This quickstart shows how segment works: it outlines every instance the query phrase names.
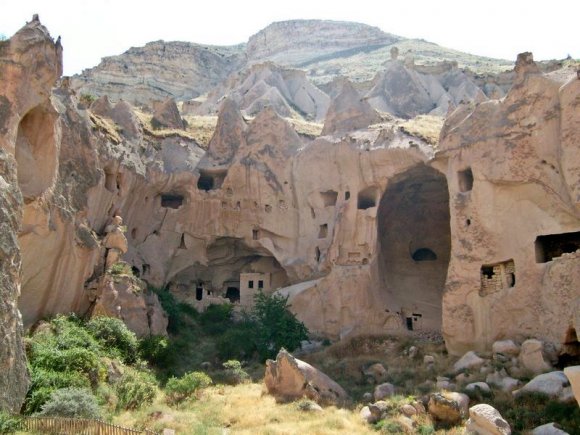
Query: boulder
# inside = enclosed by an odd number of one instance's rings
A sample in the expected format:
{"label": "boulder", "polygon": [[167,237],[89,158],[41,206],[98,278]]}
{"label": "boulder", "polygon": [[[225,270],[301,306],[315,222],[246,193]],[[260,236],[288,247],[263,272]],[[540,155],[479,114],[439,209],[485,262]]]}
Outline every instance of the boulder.
{"label": "boulder", "polygon": [[451,424],[456,424],[468,416],[469,397],[465,394],[452,392],[454,393],[435,393],[430,396],[428,404],[428,411],[435,420]]}
{"label": "boulder", "polygon": [[531,435],[569,435],[568,433],[560,429],[558,425],[552,422],[552,423],[545,424],[535,428],[531,433]]}
{"label": "boulder", "polygon": [[519,384],[519,380],[509,376],[503,368],[502,370],[498,372],[490,373],[486,378],[486,383],[507,392],[513,391],[517,388]]}
{"label": "boulder", "polygon": [[423,362],[425,365],[429,365],[434,364],[435,360],[434,356],[430,355],[425,355],[423,358]]}
{"label": "boulder", "polygon": [[465,390],[471,392],[477,392],[478,390],[485,393],[489,393],[491,392],[490,388],[488,384],[484,382],[476,382],[468,384],[465,388]]}
{"label": "boulder", "polygon": [[278,353],[276,360],[267,360],[264,381],[269,394],[275,396],[277,400],[291,400],[306,397],[320,404],[327,405],[342,405],[347,402],[348,396],[342,387],[322,372],[305,362],[295,358],[283,348]]}
{"label": "boulder", "polygon": [[372,424],[376,423],[378,420],[375,415],[372,414],[370,410],[369,406],[364,406],[359,413],[360,418],[363,420],[367,423]]}
{"label": "boulder", "polygon": [[521,350],[519,355],[519,359],[521,366],[535,374],[539,374],[550,370],[551,366],[545,359],[543,353],[543,344],[540,340],[532,339],[528,339],[522,343]]}
{"label": "boulder", "polygon": [[481,358],[473,351],[469,351],[462,356],[453,366],[455,372],[459,372],[464,370],[468,370],[479,369],[485,362],[485,360]]}
{"label": "boulder", "polygon": [[375,383],[381,382],[385,379],[387,375],[387,371],[385,367],[380,363],[375,363],[370,366],[363,371],[364,375],[373,379]]}
{"label": "boulder", "polygon": [[381,384],[376,386],[373,395],[375,400],[378,401],[388,397],[390,397],[395,394],[395,388],[393,384],[389,383],[383,383]]}
{"label": "boulder", "polygon": [[497,341],[493,343],[492,348],[492,352],[495,356],[495,354],[500,354],[509,357],[518,356],[520,352],[520,347],[512,340],[500,340],[502,341]]}
{"label": "boulder", "polygon": [[564,373],[570,382],[573,393],[579,405],[580,405],[580,366],[572,366],[564,368]]}
{"label": "boulder", "polygon": [[525,393],[541,393],[549,396],[555,399],[559,398],[569,384],[568,378],[566,376],[563,371],[556,371],[539,375],[534,378],[520,389],[513,392],[512,394],[517,395]]}
{"label": "boulder", "polygon": [[401,407],[401,412],[405,415],[409,417],[410,417],[417,414],[417,410],[413,405],[409,404],[406,404]]}
{"label": "boulder", "polygon": [[411,359],[415,359],[417,356],[418,352],[418,348],[415,346],[411,346],[408,351],[408,357]]}
{"label": "boulder", "polygon": [[487,404],[479,404],[469,408],[469,418],[465,426],[468,434],[487,435],[511,435],[511,430],[510,426],[495,408]]}

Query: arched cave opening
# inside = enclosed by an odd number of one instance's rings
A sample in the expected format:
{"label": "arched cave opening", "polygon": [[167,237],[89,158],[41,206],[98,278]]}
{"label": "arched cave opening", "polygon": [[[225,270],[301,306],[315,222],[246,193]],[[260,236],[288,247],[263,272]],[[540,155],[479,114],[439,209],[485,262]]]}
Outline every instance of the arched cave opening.
{"label": "arched cave opening", "polygon": [[376,207],[376,203],[378,194],[378,188],[371,186],[359,192],[358,197],[357,204],[357,208],[361,210],[365,210],[369,208]]}
{"label": "arched cave opening", "polygon": [[217,189],[221,188],[222,185],[227,175],[227,170],[223,169],[213,169],[215,170],[199,169],[200,175],[198,179],[197,186],[199,190],[208,191]]}
{"label": "arched cave opening", "polygon": [[37,106],[26,114],[22,119],[18,127],[15,149],[15,156],[17,164],[17,177],[20,189],[25,198],[34,198],[38,197],[51,186],[56,172],[57,158],[57,152],[55,138],[55,129],[56,115],[52,109],[42,106]]}
{"label": "arched cave opening", "polygon": [[449,201],[448,188],[446,178],[437,171],[424,165],[419,165],[392,179],[380,201],[378,212],[378,225],[379,261],[378,268],[380,289],[388,295],[385,299],[389,310],[400,313],[403,327],[409,330],[440,330],[441,326],[442,296],[448,269],[451,245]]}
{"label": "arched cave opening", "polygon": [[[262,248],[250,247],[241,239],[226,237],[217,239],[207,247],[207,264],[200,264],[196,262],[186,267],[171,278],[171,286],[170,290],[179,301],[194,303],[204,297],[199,283],[203,283],[203,290],[215,297],[220,297],[228,299],[233,303],[240,303],[245,306],[253,301],[253,296],[256,291],[263,290],[269,294],[278,288],[291,284],[289,278],[285,270],[271,253]],[[252,287],[244,285],[248,278],[253,281]]]}

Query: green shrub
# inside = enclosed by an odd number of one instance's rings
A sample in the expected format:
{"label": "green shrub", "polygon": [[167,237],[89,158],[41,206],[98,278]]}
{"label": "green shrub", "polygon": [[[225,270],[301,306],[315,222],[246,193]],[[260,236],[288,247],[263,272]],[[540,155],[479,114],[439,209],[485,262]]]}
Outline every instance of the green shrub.
{"label": "green shrub", "polygon": [[236,360],[230,360],[223,363],[225,379],[226,383],[233,385],[237,385],[249,381],[250,377],[248,373],[242,369],[240,361]]}
{"label": "green shrub", "polygon": [[96,317],[88,322],[86,326],[88,331],[96,338],[103,348],[115,356],[119,356],[125,363],[135,363],[138,349],[138,342],[135,333],[129,330],[125,324],[120,319],[108,317]]}
{"label": "green shrub", "polygon": [[88,376],[93,383],[99,382],[99,373],[102,366],[98,354],[88,349],[82,348],[73,348],[61,350],[57,348],[51,348],[46,346],[37,349],[31,362],[34,370],[39,368],[59,372],[73,372],[82,373]]}
{"label": "green shrub", "polygon": [[10,415],[0,411],[0,434],[11,434],[16,432],[21,429],[21,422],[19,418]]}
{"label": "green shrub", "polygon": [[75,418],[100,418],[101,414],[95,397],[88,389],[68,388],[55,390],[48,401],[42,407],[42,411],[38,414],[46,416],[53,416]]}
{"label": "green shrub", "polygon": [[223,360],[234,359],[249,359],[256,353],[257,349],[256,343],[257,341],[257,327],[256,322],[248,320],[244,320],[231,327],[221,335],[216,338],[216,347],[219,358]]}
{"label": "green shrub", "polygon": [[156,293],[163,309],[168,316],[168,332],[175,334],[179,333],[185,326],[188,319],[194,319],[197,315],[197,311],[188,304],[177,302],[172,294],[168,291],[150,287],[149,290]]}
{"label": "green shrub", "polygon": [[255,320],[257,324],[257,349],[261,358],[264,360],[268,358],[274,358],[282,346],[291,352],[299,347],[302,341],[308,339],[308,331],[304,324],[297,319],[294,314],[289,311],[287,307],[288,297],[284,297],[277,295],[267,295],[262,292],[258,292],[254,298],[255,305],[252,311],[252,316]]}
{"label": "green shrub", "polygon": [[207,307],[207,309],[199,315],[199,322],[205,333],[212,335],[216,335],[223,334],[230,329],[233,323],[232,314],[233,316],[233,305],[229,304],[212,304]]}
{"label": "green shrub", "polygon": [[118,408],[131,410],[136,409],[143,405],[152,403],[156,395],[156,383],[153,377],[147,373],[129,369],[127,369],[123,376],[116,385],[116,391],[118,399]]}
{"label": "green shrub", "polygon": [[31,371],[31,385],[25,401],[24,410],[24,414],[32,414],[40,411],[43,405],[47,402],[54,391],[61,389],[70,387],[84,389],[90,388],[91,384],[88,376],[77,372],[59,372],[42,368],[36,368]]}
{"label": "green shrub", "polygon": [[396,434],[406,433],[405,432],[401,424],[393,420],[387,419],[382,420],[375,424],[375,428],[383,433]]}
{"label": "green shrub", "polygon": [[163,336],[152,336],[139,340],[139,355],[145,360],[153,364],[157,365],[165,363],[169,358],[169,351],[170,351],[168,338]]}
{"label": "green shrub", "polygon": [[182,378],[171,377],[168,381],[165,388],[168,402],[172,404],[178,404],[192,397],[200,390],[209,386],[212,382],[211,378],[202,372],[190,372],[181,377]]}

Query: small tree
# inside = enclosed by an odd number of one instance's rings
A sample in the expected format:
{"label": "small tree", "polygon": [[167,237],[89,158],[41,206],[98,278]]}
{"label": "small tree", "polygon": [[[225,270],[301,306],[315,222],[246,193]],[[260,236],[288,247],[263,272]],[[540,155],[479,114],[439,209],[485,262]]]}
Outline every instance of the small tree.
{"label": "small tree", "polygon": [[171,377],[168,381],[165,388],[168,402],[172,404],[178,404],[189,398],[193,397],[198,391],[211,385],[212,381],[209,376],[202,372],[191,372],[184,374],[181,378]]}
{"label": "small tree", "polygon": [[267,295],[262,292],[258,292],[254,297],[255,305],[252,314],[256,322],[257,334],[257,347],[259,355],[262,359],[273,358],[282,347],[292,351],[299,347],[302,341],[308,339],[308,331],[305,325],[297,319],[293,313],[288,310],[288,297],[276,295]]}

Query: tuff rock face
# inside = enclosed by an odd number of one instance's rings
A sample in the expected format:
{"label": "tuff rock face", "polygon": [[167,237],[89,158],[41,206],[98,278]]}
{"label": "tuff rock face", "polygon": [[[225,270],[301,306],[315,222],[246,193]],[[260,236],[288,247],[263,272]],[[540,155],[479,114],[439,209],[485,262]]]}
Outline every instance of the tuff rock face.
{"label": "tuff rock face", "polygon": [[207,99],[193,112],[199,114],[209,114],[216,113],[220,103],[226,96],[236,102],[239,108],[249,116],[254,116],[266,107],[270,106],[282,117],[298,117],[302,116],[307,119],[320,121],[324,120],[329,103],[329,97],[307,79],[305,71],[283,68],[271,62],[261,64],[256,64],[246,70],[232,74],[225,82],[210,92]]}
{"label": "tuff rock face", "polygon": [[562,82],[541,74],[529,54],[518,58],[517,75],[514,85],[504,100],[461,106],[451,114],[444,125],[434,165],[446,174],[449,188],[452,236],[455,248],[451,255],[443,302],[443,332],[450,351],[456,354],[474,348],[480,350],[488,349],[497,338],[532,336],[556,343],[565,343],[567,334],[578,329],[578,281],[580,270],[580,240],[578,236],[580,228],[580,154],[578,150],[580,80],[569,76]]}
{"label": "tuff rock face", "polygon": [[0,42],[0,74],[3,78],[0,96],[0,298],[0,409],[18,412],[28,388],[28,377],[22,337],[22,321],[17,305],[22,283],[20,273],[21,264],[26,261],[19,248],[19,235],[26,231],[34,203],[49,195],[54,185],[56,166],[58,128],[54,124],[56,112],[50,100],[50,89],[61,73],[62,49],[59,43],[55,43],[36,17],[9,40]]}

